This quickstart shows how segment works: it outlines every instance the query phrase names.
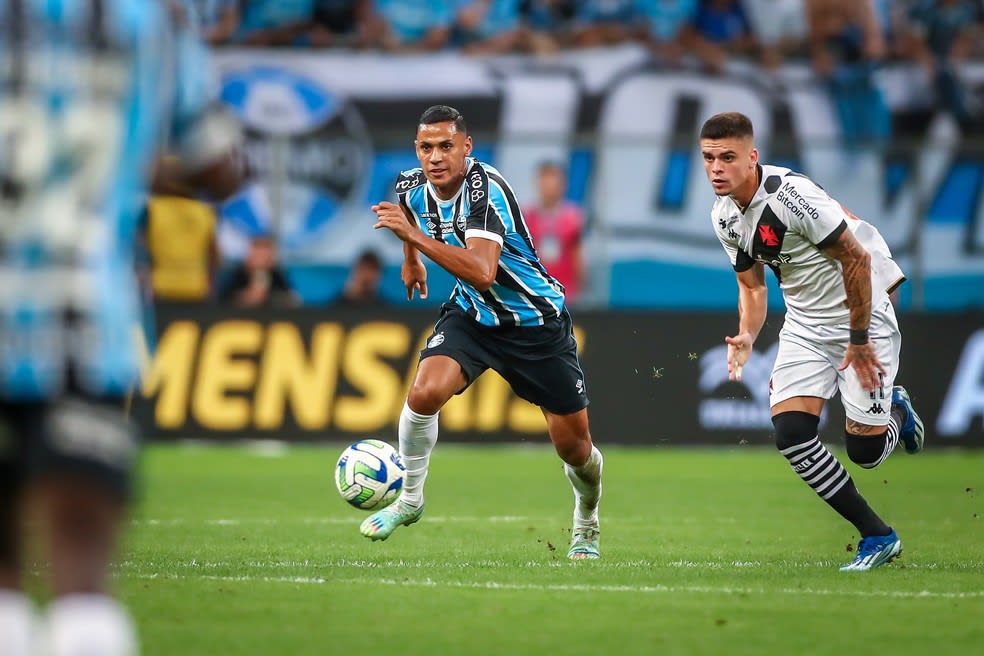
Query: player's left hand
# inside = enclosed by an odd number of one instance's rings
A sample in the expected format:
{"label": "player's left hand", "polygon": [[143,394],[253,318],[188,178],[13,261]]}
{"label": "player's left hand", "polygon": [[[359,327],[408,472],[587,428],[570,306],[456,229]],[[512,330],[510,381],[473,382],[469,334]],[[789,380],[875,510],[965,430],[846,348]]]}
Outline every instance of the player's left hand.
{"label": "player's left hand", "polygon": [[848,344],[844,359],[838,368],[839,372],[853,366],[863,388],[870,392],[874,392],[880,388],[883,377],[888,374],[885,368],[880,362],[870,341],[865,344]]}
{"label": "player's left hand", "polygon": [[374,229],[378,229],[385,228],[390,230],[403,241],[408,241],[412,232],[418,229],[409,223],[401,208],[395,204],[387,201],[383,201],[378,204],[372,206],[371,209],[377,216],[377,222],[373,225]]}

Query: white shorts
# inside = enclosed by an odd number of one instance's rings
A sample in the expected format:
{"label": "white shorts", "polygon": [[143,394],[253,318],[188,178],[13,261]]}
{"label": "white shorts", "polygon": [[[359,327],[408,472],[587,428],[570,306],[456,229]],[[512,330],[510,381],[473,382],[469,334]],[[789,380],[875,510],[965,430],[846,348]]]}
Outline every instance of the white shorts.
{"label": "white shorts", "polygon": [[879,360],[887,372],[882,379],[880,388],[872,393],[863,388],[853,367],[839,372],[849,340],[849,325],[826,325],[806,326],[787,317],[779,336],[779,345],[770,383],[770,406],[794,397],[805,396],[831,399],[839,390],[847,418],[870,426],[886,426],[890,418],[892,388],[898,371],[901,337],[894,309],[888,300],[883,300],[872,314],[869,333]]}

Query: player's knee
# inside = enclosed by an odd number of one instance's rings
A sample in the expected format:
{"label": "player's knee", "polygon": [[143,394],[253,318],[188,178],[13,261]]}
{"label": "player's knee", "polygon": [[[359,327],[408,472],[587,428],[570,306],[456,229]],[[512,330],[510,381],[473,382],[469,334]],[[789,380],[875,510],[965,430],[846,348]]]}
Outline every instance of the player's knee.
{"label": "player's knee", "polygon": [[776,447],[781,451],[797,446],[816,438],[818,433],[819,416],[799,411],[787,411],[775,415],[772,419],[776,434]]}
{"label": "player's knee", "polygon": [[574,467],[579,467],[585,464],[590,458],[592,444],[590,439],[569,439],[565,440],[554,440],[555,449],[558,455],[565,463]]}
{"label": "player's knee", "polygon": [[450,393],[434,382],[417,380],[413,385],[408,396],[407,403],[410,408],[416,413],[426,415],[433,415],[440,411],[451,395]]}
{"label": "player's knee", "polygon": [[886,431],[878,435],[859,436],[845,431],[845,443],[847,454],[851,461],[863,468],[870,469],[875,467],[884,460]]}

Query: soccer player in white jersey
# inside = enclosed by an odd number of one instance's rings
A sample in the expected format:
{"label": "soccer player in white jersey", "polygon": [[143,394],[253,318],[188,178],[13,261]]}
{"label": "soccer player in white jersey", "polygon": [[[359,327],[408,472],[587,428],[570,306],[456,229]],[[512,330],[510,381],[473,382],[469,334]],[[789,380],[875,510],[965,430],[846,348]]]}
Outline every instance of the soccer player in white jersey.
{"label": "soccer player in white jersey", "polygon": [[588,421],[588,397],[562,287],[542,266],[513,190],[496,169],[471,157],[472,143],[463,116],[454,108],[438,105],[425,110],[418,123],[415,144],[420,167],[403,173],[395,184],[400,203],[381,202],[372,208],[378,218],[375,229],[388,229],[404,242],[403,280],[410,300],[415,290],[426,298],[426,271],[419,255],[423,254],[456,277],[457,284],[420,356],[420,362],[398,426],[400,452],[407,470],[401,495],[394,503],[364,520],[359,530],[373,540],[385,539],[399,526],[417,522],[424,509],[423,487],[430,455],[438,434],[438,412],[453,395],[463,392],[484,370],[494,369],[508,381],[518,395],[542,408],[551,440],[563,463],[575,495],[572,541],[567,555],[573,560],[599,558],[598,507],[601,495],[602,455],[592,442]]}
{"label": "soccer player in white jersey", "polygon": [[727,337],[729,379],[738,380],[767,315],[767,292],[764,269],[769,266],[779,279],[787,309],[770,384],[770,405],[778,448],[798,475],[837,512],[856,527],[861,537],[856,556],[842,571],[867,571],[893,560],[903,550],[899,536],[867,505],[846,469],[818,439],[819,418],[825,402],[839,392],[846,415],[845,442],[848,458],[865,469],[876,467],[892,453],[900,439],[910,454],[923,448],[924,428],[904,388],[893,385],[899,365],[901,335],[889,295],[905,278],[876,228],[854,216],[807,177],[786,168],[760,164],[750,119],[739,113],[722,113],[707,119],[700,132],[700,147],[706,174],[717,198],[711,213],[713,227],[737,273],[739,320],[737,335]]}
{"label": "soccer player in white jersey", "polygon": [[[216,101],[216,91],[208,82],[206,53],[194,35],[159,0],[0,0],[0,653],[4,656],[130,656],[139,649],[127,610],[111,595],[109,567],[128,504],[138,449],[137,431],[123,413],[123,398],[138,374],[132,331],[140,318],[132,251],[137,211],[165,134],[176,159],[166,169],[176,182],[226,195],[236,189],[241,168],[237,155],[238,125]],[[23,589],[27,563],[26,546],[43,544],[44,574],[50,586],[44,616],[36,619],[33,601]]]}

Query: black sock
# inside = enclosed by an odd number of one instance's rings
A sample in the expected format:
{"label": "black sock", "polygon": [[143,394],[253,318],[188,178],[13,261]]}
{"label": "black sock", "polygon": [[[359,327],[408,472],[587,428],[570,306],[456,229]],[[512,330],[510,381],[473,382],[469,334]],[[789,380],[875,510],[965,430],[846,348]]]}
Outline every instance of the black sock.
{"label": "black sock", "polygon": [[781,450],[796,473],[822,498],[837,512],[856,527],[862,537],[888,535],[892,530],[870,507],[858,491],[847,471],[815,436],[809,440]]}

